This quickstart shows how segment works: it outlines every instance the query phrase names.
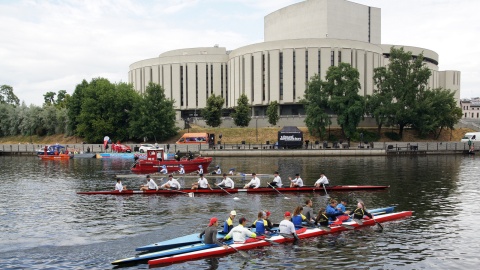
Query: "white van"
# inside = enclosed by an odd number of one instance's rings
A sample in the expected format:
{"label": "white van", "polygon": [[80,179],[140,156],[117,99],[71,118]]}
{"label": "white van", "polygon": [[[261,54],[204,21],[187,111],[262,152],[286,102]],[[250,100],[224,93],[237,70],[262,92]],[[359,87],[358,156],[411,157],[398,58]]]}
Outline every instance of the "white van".
{"label": "white van", "polygon": [[469,140],[473,142],[480,141],[480,132],[469,132],[465,134],[461,140],[461,142],[468,142]]}

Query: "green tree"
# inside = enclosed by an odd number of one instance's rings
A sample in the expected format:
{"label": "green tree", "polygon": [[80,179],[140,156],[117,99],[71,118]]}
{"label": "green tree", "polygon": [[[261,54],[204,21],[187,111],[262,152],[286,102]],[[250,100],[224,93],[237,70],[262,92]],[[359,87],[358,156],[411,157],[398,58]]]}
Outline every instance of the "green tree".
{"label": "green tree", "polygon": [[365,110],[365,99],[358,94],[360,87],[359,76],[359,72],[349,64],[345,63],[341,63],[337,66],[331,66],[328,70],[326,76],[326,81],[324,87],[326,92],[330,95],[329,106],[337,116],[337,122],[341,127],[343,135],[347,137],[352,137],[356,134],[356,129],[363,117]]}
{"label": "green tree", "polygon": [[173,106],[175,101],[166,98],[164,90],[160,85],[153,83],[149,83],[144,94],[137,99],[131,113],[131,120],[129,129],[130,133],[133,138],[142,139],[145,137],[157,140],[164,140],[176,134],[178,129],[175,125],[176,112]]}
{"label": "green tree", "polygon": [[13,87],[12,87],[8,85],[1,85],[0,88],[0,103],[5,103],[17,106],[20,104],[18,97],[13,93]]}
{"label": "green tree", "polygon": [[225,101],[223,97],[212,94],[207,100],[207,105],[202,111],[202,116],[205,120],[207,125],[211,127],[216,127],[220,126],[222,122],[221,118],[222,114],[222,108]]}
{"label": "green tree", "polygon": [[57,94],[57,98],[55,103],[56,103],[57,108],[65,108],[68,100],[70,97],[66,90],[59,90]]}
{"label": "green tree", "polygon": [[50,92],[48,92],[43,95],[44,97],[44,104],[47,105],[55,105],[55,97],[56,93],[54,92],[48,91]]}
{"label": "green tree", "polygon": [[276,101],[271,101],[268,106],[267,109],[268,122],[273,126],[275,126],[279,120],[279,112],[278,114],[279,103]]}
{"label": "green tree", "polygon": [[74,92],[70,98],[66,100],[66,106],[68,109],[67,115],[68,117],[68,135],[78,135],[77,129],[79,122],[79,118],[82,108],[82,104],[84,96],[85,89],[88,88],[89,84],[85,79],[81,83],[76,86]]}
{"label": "green tree", "polygon": [[236,126],[245,127],[249,126],[248,125],[251,120],[251,115],[248,97],[244,94],[243,94],[238,98],[237,102],[237,106],[232,114],[233,119]]}
{"label": "green tree", "polygon": [[405,126],[412,124],[414,120],[418,118],[415,108],[418,99],[428,87],[428,80],[432,72],[423,64],[423,53],[416,57],[412,57],[412,52],[405,52],[403,48],[397,49],[392,47],[390,51],[389,66],[376,68],[374,71],[374,79],[376,86],[379,91],[387,93],[391,92],[392,97],[394,101],[391,105],[389,120],[390,123],[395,124],[399,126],[399,135],[402,139]]}
{"label": "green tree", "polygon": [[331,124],[331,119],[327,113],[328,105],[328,101],[329,97],[325,89],[325,84],[320,78],[318,74],[315,74],[308,83],[307,89],[305,90],[304,97],[301,101],[304,105],[306,114],[305,123],[310,133],[314,136],[320,137],[322,140],[326,134],[326,127]]}
{"label": "green tree", "polygon": [[376,72],[373,79],[376,87],[373,92],[373,95],[366,97],[366,108],[367,114],[372,116],[375,120],[377,125],[377,135],[380,136],[382,127],[386,125],[388,126],[391,125],[390,121],[392,120],[390,116],[394,114],[393,110],[393,102],[394,102],[392,89],[382,87],[383,81],[385,79],[385,75],[386,69],[381,69]]}

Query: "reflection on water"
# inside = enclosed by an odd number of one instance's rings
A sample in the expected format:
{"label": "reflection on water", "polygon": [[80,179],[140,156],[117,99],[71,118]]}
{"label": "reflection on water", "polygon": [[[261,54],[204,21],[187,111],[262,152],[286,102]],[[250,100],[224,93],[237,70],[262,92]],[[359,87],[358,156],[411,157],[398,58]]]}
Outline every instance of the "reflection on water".
{"label": "reflection on water", "polygon": [[[316,211],[327,199],[322,192],[294,194],[234,194],[241,200],[235,200],[229,194],[201,195],[191,198],[182,194],[167,196],[102,196],[76,195],[78,191],[114,189],[114,174],[128,174],[131,160],[74,159],[67,161],[43,161],[33,157],[0,157],[0,269],[63,269],[68,268],[87,269],[108,269],[112,260],[134,255],[134,249],[139,246],[191,233],[196,233],[207,224],[211,216],[224,220],[232,209],[237,210],[237,218],[244,216],[253,221],[261,208],[271,210],[273,221],[281,221],[284,211],[290,211],[311,197]],[[272,173],[278,169],[285,185],[289,177],[299,173],[307,184],[313,184],[321,172],[325,172],[333,184],[391,185],[388,190],[371,192],[362,191],[329,193],[332,197],[349,199],[350,207],[359,197],[371,208],[395,205],[398,210],[414,210],[413,218],[386,223],[381,233],[374,227],[303,240],[296,246],[289,244],[247,251],[251,258],[246,259],[238,254],[174,265],[172,269],[211,269],[298,268],[333,267],[363,269],[452,269],[473,266],[480,241],[473,224],[478,220],[479,191],[476,183],[480,165],[480,159],[460,156],[427,156],[423,157],[332,157],[310,158],[289,157],[283,158],[216,158],[211,165],[220,165],[224,171],[234,167],[239,172]],[[128,187],[136,187],[143,183],[144,178],[130,178],[123,181]],[[146,269],[148,265],[137,265],[132,269]],[[189,186],[194,180],[185,178],[185,185]],[[285,201],[284,195],[293,198]],[[268,179],[261,179],[264,186]],[[245,184],[236,179],[238,185]]]}

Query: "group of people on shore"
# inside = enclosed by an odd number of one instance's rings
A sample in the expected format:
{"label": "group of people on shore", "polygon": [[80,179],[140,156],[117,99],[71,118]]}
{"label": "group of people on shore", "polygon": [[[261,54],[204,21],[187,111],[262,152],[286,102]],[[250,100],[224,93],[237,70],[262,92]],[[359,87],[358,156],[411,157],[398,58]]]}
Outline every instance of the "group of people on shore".
{"label": "group of people on shore", "polygon": [[[283,219],[278,225],[274,225],[270,219],[271,213],[267,210],[263,210],[258,212],[256,220],[248,226],[248,221],[245,217],[241,217],[237,226],[233,226],[234,220],[237,214],[235,210],[231,211],[228,217],[223,224],[223,229],[220,233],[225,235],[223,239],[228,241],[231,237],[235,243],[247,243],[255,240],[259,236],[275,233],[288,237],[293,237],[296,243],[299,239],[296,231],[305,227],[326,227],[332,225],[337,226],[353,218],[357,220],[373,218],[373,216],[367,211],[363,202],[358,202],[354,211],[346,210],[347,200],[344,199],[340,200],[340,205],[335,199],[331,199],[326,207],[321,207],[316,216],[314,216],[312,207],[313,203],[311,199],[307,199],[304,206],[298,206],[292,213],[288,211],[284,213]],[[218,218],[212,217],[207,228],[199,234],[199,238],[205,235],[204,243],[209,244],[217,244],[225,248],[229,248],[217,239]],[[255,230],[250,229],[255,228]]]}

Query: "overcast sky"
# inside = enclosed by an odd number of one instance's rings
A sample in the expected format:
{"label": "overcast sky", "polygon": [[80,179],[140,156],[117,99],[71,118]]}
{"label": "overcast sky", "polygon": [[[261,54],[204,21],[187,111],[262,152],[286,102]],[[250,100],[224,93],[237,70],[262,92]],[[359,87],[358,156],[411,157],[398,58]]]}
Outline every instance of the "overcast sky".
{"label": "overcast sky", "polygon": [[[57,92],[63,89],[72,94],[76,86],[84,79],[88,81],[96,77],[104,77],[113,82],[128,82],[129,65],[137,61],[155,57],[164,52],[174,49],[220,45],[228,50],[263,41],[263,17],[277,9],[302,1],[296,0],[161,0],[157,1],[139,0],[51,0],[0,0],[0,85],[10,85],[21,101],[38,105],[43,104],[43,94],[49,91]],[[382,9],[382,43],[415,46],[429,49],[439,53],[439,70],[461,70],[461,98],[480,97],[480,21],[479,16],[480,0],[404,0],[398,1],[376,0],[356,0],[352,1]]]}

